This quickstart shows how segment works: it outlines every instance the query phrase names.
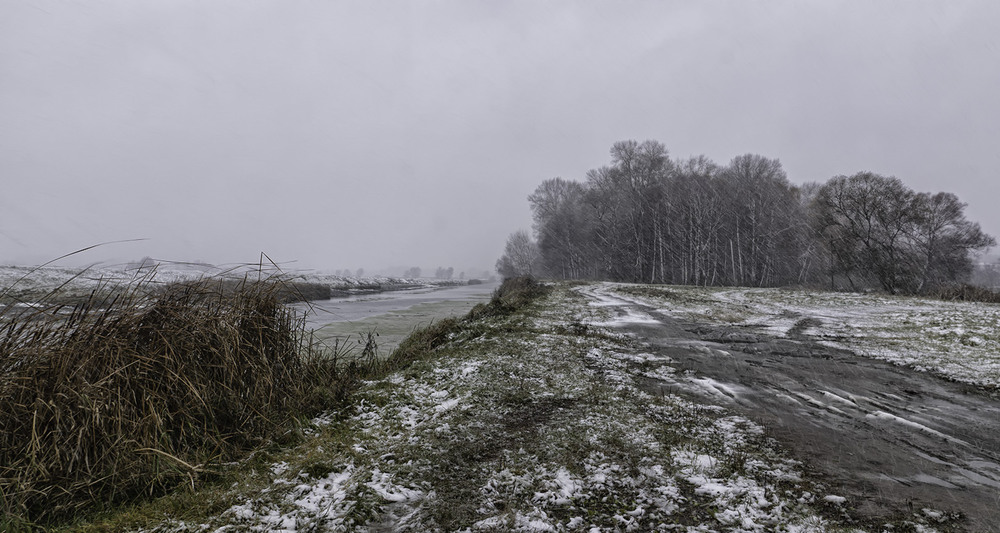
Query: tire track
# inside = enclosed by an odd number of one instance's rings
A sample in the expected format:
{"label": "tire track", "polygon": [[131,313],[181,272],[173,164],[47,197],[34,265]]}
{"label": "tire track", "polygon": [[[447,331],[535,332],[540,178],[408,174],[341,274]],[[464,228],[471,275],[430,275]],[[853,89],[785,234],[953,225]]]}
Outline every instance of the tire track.
{"label": "tire track", "polygon": [[[616,325],[648,343],[650,350],[673,359],[677,371],[672,378],[645,378],[643,387],[650,392],[677,392],[724,405],[764,423],[774,435],[819,474],[852,495],[862,516],[872,520],[928,509],[965,516],[964,527],[973,532],[1000,531],[1000,403],[970,387],[824,345],[804,333],[816,320],[804,316],[788,337],[777,338],[763,333],[762,328],[736,327],[678,321],[637,303],[617,298],[623,316],[646,316],[656,321],[622,322]],[[597,287],[582,292],[610,306],[615,298]]]}

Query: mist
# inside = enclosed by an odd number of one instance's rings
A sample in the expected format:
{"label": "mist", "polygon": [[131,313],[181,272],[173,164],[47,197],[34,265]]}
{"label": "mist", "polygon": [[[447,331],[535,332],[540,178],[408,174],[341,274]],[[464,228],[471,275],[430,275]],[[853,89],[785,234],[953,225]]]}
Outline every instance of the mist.
{"label": "mist", "polygon": [[40,263],[92,244],[122,240],[73,257],[68,262],[117,262],[148,256],[166,260],[226,263],[257,261],[262,251],[279,263],[302,269],[386,269],[409,266],[491,269],[509,233],[533,224],[526,198],[542,180],[557,176],[582,180],[587,170],[607,163],[610,145],[622,139],[658,139],[678,158],[704,154],[721,164],[745,152],[780,159],[792,182],[803,183],[866,170],[899,177],[916,191],[952,191],[968,204],[966,214],[992,235],[1000,235],[1000,213],[996,209],[1000,104],[993,94],[1000,83],[999,6],[984,2],[847,3],[727,2],[227,2],[30,1],[0,3],[0,263]]}

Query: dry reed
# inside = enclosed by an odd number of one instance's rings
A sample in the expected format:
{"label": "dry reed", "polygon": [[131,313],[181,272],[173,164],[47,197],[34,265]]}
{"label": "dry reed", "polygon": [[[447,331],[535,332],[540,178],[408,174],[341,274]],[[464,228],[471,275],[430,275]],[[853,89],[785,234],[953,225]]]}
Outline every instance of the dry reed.
{"label": "dry reed", "polygon": [[987,288],[966,284],[961,285],[952,286],[939,289],[933,296],[939,299],[947,301],[962,301],[992,303],[1000,303],[1000,292]]}
{"label": "dry reed", "polygon": [[314,350],[302,322],[281,302],[288,299],[288,286],[275,279],[239,282],[208,279],[159,288],[142,282],[117,290],[96,289],[88,299],[73,306],[54,306],[0,315],[0,514],[0,526],[10,521],[33,522],[65,518],[96,503],[122,502],[195,483],[209,475],[219,463],[233,460],[290,428],[295,418],[344,398],[353,379],[337,367],[337,355]]}

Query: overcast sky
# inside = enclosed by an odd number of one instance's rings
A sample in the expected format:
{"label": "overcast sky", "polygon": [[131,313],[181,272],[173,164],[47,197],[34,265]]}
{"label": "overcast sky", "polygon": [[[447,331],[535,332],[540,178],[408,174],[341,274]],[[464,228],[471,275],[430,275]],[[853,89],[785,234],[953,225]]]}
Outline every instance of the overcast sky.
{"label": "overcast sky", "polygon": [[659,139],[676,158],[704,154],[720,164],[747,152],[780,159],[792,182],[819,181],[864,170],[897,176],[916,191],[952,191],[968,204],[967,216],[1000,237],[1000,1],[798,1],[418,1],[0,0],[0,263],[37,263],[97,242],[142,238],[147,241],[109,245],[83,255],[85,261],[155,258],[230,263],[256,260],[261,251],[301,268],[378,270],[389,265],[492,267],[509,233],[532,225],[526,196],[544,179],[559,176],[583,181],[586,170],[609,163],[609,146],[621,139]]}

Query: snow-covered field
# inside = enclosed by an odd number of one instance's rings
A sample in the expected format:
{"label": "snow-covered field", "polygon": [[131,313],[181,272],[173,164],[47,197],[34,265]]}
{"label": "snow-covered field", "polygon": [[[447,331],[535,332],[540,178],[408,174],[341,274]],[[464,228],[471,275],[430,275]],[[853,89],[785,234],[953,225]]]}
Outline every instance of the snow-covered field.
{"label": "snow-covered field", "polygon": [[[333,412],[309,423],[305,444],[276,456],[256,470],[255,481],[231,487],[212,508],[223,510],[194,519],[174,519],[151,529],[162,531],[587,531],[784,532],[863,531],[847,522],[845,511],[856,503],[804,476],[802,466],[782,453],[760,425],[717,406],[697,404],[669,394],[648,395],[640,386],[645,376],[671,372],[670,359],[645,352],[603,324],[646,318],[623,315],[612,304],[594,305],[579,293],[562,287],[531,315],[497,319],[467,330],[435,356],[384,378],[364,384],[351,411],[340,417]],[[934,531],[935,510],[919,511],[895,525],[917,531]]]}
{"label": "snow-covered field", "polygon": [[0,266],[0,292],[7,290],[24,292],[35,291],[46,291],[61,287],[69,289],[91,289],[103,283],[112,284],[128,283],[145,277],[147,273],[153,273],[154,280],[166,282],[194,279],[206,274],[202,270],[191,268],[159,268],[154,271],[149,269],[107,268],[94,267],[86,268],[46,267]]}
{"label": "snow-covered field", "polygon": [[404,287],[439,284],[447,282],[431,280],[417,280],[382,276],[346,277],[318,271],[284,271],[269,265],[245,265],[217,267],[210,265],[178,263],[161,263],[152,268],[139,268],[127,265],[110,266],[100,265],[87,268],[75,268],[52,266],[40,267],[0,266],[0,296],[6,296],[30,302],[32,298],[40,297],[57,288],[63,293],[74,294],[86,293],[99,287],[113,288],[141,281],[158,284],[165,284],[211,277],[238,279],[277,276],[285,281],[325,284],[340,290]]}
{"label": "snow-covered field", "polygon": [[785,336],[794,331],[814,336],[833,346],[849,349],[857,354],[936,373],[950,379],[983,386],[1000,387],[1000,305],[971,302],[948,302],[921,298],[778,289],[673,287],[655,287],[608,284],[615,294],[653,307],[666,315],[685,319],[761,327],[772,335]]}

